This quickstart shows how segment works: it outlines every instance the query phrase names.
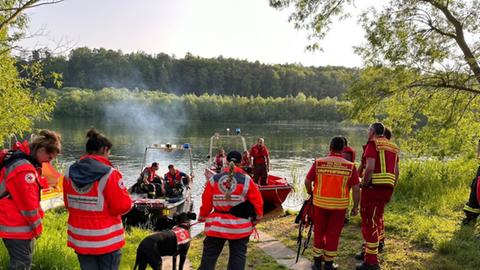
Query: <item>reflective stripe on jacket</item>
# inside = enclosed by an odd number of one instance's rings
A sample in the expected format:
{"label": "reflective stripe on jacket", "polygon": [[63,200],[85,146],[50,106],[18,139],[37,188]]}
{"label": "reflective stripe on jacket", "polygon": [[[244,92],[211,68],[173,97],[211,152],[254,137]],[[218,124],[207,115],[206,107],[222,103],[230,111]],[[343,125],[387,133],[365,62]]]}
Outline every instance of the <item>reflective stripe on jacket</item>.
{"label": "reflective stripe on jacket", "polygon": [[31,163],[25,159],[19,159],[0,170],[0,194],[5,194],[6,191],[10,195],[3,197],[0,201],[0,238],[17,239],[32,239],[38,236],[42,233],[42,219],[44,214],[40,206],[40,190],[39,173]]}
{"label": "reflective stripe on jacket", "polygon": [[[202,205],[200,212],[200,217],[206,217],[205,228],[205,235],[227,239],[239,239],[249,236],[253,230],[253,225],[250,219],[246,219],[233,216],[229,212],[232,207],[241,203],[248,199],[254,206],[257,215],[257,219],[261,218],[263,214],[263,201],[257,187],[249,176],[242,170],[236,167],[230,182],[228,172],[224,172],[214,175],[208,182],[202,197]],[[224,170],[228,171],[228,168]]]}
{"label": "reflective stripe on jacket", "polygon": [[[71,180],[67,170],[64,180],[64,193],[65,205],[69,211],[68,224],[68,246],[73,248],[77,253],[85,255],[99,255],[109,253],[122,248],[125,244],[124,230],[121,219],[121,213],[127,212],[131,206],[131,200],[122,181],[120,173],[112,168],[98,180],[84,186],[79,187]],[[106,196],[107,192],[115,196],[115,200],[109,199]]]}
{"label": "reflective stripe on jacket", "polygon": [[379,168],[375,168],[374,172],[372,173],[371,182],[374,185],[383,185],[394,186],[395,182],[395,167],[397,166],[399,149],[399,147],[385,138],[381,137],[374,140],[375,145],[378,155],[379,163]]}
{"label": "reflective stripe on jacket", "polygon": [[348,182],[352,174],[355,165],[340,156],[334,156],[332,155],[327,157],[318,159],[315,161],[316,167],[316,179],[314,184],[313,199],[313,205],[326,209],[339,210],[348,208],[350,191],[349,192]]}

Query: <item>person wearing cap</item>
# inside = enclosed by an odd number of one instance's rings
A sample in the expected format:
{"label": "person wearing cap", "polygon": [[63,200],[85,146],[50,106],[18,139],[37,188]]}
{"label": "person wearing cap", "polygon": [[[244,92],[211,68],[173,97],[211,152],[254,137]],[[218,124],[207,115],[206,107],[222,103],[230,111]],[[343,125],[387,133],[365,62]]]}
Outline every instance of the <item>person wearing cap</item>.
{"label": "person wearing cap", "polygon": [[250,156],[253,160],[252,165],[253,163],[253,172],[254,182],[260,185],[267,185],[268,181],[268,174],[270,166],[269,152],[266,146],[263,138],[258,138],[257,143],[252,146],[250,150]]}
{"label": "person wearing cap", "polygon": [[[202,195],[202,203],[199,215],[199,222],[205,222],[205,228],[204,232],[206,236],[204,242],[201,264],[198,270],[211,270],[215,269],[216,262],[221,252],[226,241],[229,241],[229,251],[228,270],[241,270],[245,269],[247,246],[250,236],[255,226],[263,216],[263,200],[257,186],[244,170],[239,167],[243,156],[238,151],[232,151],[227,155],[227,159],[229,166],[219,173],[210,178],[206,184],[205,189]],[[239,214],[237,209],[242,209]]]}

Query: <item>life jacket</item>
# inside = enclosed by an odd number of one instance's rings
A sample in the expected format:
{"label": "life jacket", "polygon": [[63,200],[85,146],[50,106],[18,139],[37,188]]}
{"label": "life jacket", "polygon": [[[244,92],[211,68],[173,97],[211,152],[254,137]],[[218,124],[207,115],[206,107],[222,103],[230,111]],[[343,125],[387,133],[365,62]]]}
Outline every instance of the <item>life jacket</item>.
{"label": "life jacket", "polygon": [[[207,194],[203,197],[202,205],[212,205],[215,210],[206,216],[205,229],[205,235],[213,237],[228,239],[239,239],[249,236],[253,230],[253,225],[250,219],[240,218],[235,216],[230,213],[231,208],[247,200],[246,196],[250,188],[255,188],[250,186],[253,182],[249,176],[245,174],[245,172],[239,168],[235,167],[233,177],[233,181],[229,183],[228,178],[229,178],[228,167],[224,172],[214,175],[207,183],[212,189],[206,189]],[[260,192],[252,193],[252,196],[257,196],[259,201],[262,201]],[[227,197],[227,191],[230,191],[230,195]],[[201,214],[203,214],[201,208]]]}
{"label": "life jacket", "polygon": [[215,158],[215,164],[218,168],[222,168],[222,167],[226,166],[227,163],[226,158],[224,155],[216,155]]}
{"label": "life jacket", "polygon": [[242,158],[242,160],[240,166],[242,167],[246,167],[248,166],[249,168],[250,164],[250,159],[247,155],[243,155]]}
{"label": "life jacket", "polygon": [[264,144],[260,147],[259,148],[258,144],[253,145],[250,152],[250,156],[253,157],[253,163],[256,164],[266,164],[266,157],[270,156],[267,148]]}
{"label": "life jacket", "polygon": [[181,175],[179,170],[175,170],[175,174],[173,175],[169,172],[164,175],[164,177],[167,181],[169,186],[172,188],[174,188],[176,183],[181,183]]}
{"label": "life jacket", "polygon": [[179,247],[179,246],[187,243],[191,241],[191,235],[189,230],[179,226],[175,226],[172,230],[176,237],[177,241],[177,251]]}
{"label": "life jacket", "polygon": [[398,159],[398,155],[400,150],[397,145],[391,142],[384,137],[380,137],[373,140],[378,154],[378,162],[377,160],[373,174],[372,172],[371,183],[373,185],[384,185],[393,187],[395,183],[395,169],[397,165]]}
{"label": "life jacket", "polygon": [[[154,177],[156,176],[156,172],[151,165],[150,167],[146,167],[145,169],[148,173],[148,176],[147,181],[149,182],[153,182]],[[143,174],[142,176],[144,176]]]}
{"label": "life jacket", "polygon": [[17,142],[12,151],[8,151],[2,150],[0,155],[2,160],[0,167],[0,238],[21,239],[31,239],[41,234],[42,230],[42,219],[44,214],[40,206],[40,195],[41,191],[40,176],[40,172],[34,165],[39,165],[29,156],[30,152],[27,141],[21,143]]}
{"label": "life jacket", "polygon": [[[99,179],[87,185],[80,187],[73,182],[69,173],[71,167],[67,169],[64,179],[64,193],[65,203],[69,212],[68,223],[68,246],[74,249],[77,253],[85,255],[97,255],[109,253],[122,248],[125,244],[124,230],[120,216],[111,214],[104,196],[107,184],[111,175],[115,171],[112,167]],[[119,181],[119,185],[124,183]],[[125,198],[125,200],[130,200],[130,198]],[[118,200],[124,200],[122,197]]]}
{"label": "life jacket", "polygon": [[333,210],[342,210],[348,208],[349,204],[349,197],[350,193],[349,191],[348,182],[353,172],[354,164],[348,161],[342,157],[337,155],[329,155],[328,157],[316,159],[316,182],[314,183],[313,198],[313,204],[318,207]]}

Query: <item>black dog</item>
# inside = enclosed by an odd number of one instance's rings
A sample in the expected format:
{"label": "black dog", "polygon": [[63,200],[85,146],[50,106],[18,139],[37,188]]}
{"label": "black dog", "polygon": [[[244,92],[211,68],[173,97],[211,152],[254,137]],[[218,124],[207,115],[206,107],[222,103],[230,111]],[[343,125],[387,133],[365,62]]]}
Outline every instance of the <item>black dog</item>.
{"label": "black dog", "polygon": [[150,235],[142,240],[138,247],[134,269],[135,270],[138,265],[139,270],[145,270],[148,264],[154,270],[162,270],[162,260],[161,256],[172,256],[172,262],[173,270],[176,270],[176,256],[180,254],[179,270],[183,270],[183,268],[187,253],[190,246],[190,242],[191,238],[190,233],[190,220],[196,220],[196,214],[192,212],[187,213],[182,213],[178,214],[173,217],[174,221],[177,225],[171,230],[164,230]]}

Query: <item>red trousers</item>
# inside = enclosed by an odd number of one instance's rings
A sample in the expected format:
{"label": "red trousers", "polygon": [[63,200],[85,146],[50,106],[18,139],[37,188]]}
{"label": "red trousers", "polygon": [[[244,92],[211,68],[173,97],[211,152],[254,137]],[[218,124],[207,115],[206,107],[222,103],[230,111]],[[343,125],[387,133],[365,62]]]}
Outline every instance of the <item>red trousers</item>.
{"label": "red trousers", "polygon": [[378,248],[379,240],[383,239],[384,235],[384,225],[383,216],[385,207],[390,200],[393,193],[393,189],[388,187],[382,188],[376,187],[372,189],[368,188],[363,188],[361,194],[361,209],[360,209],[362,220],[362,233],[365,243],[365,262],[372,264],[378,264]]}
{"label": "red trousers", "polygon": [[337,251],[341,232],[343,228],[344,224],[345,214],[346,210],[329,210],[314,206],[314,217],[313,221],[314,239],[314,244],[313,251],[315,257],[320,257],[323,255],[325,261],[332,261],[337,255]]}

